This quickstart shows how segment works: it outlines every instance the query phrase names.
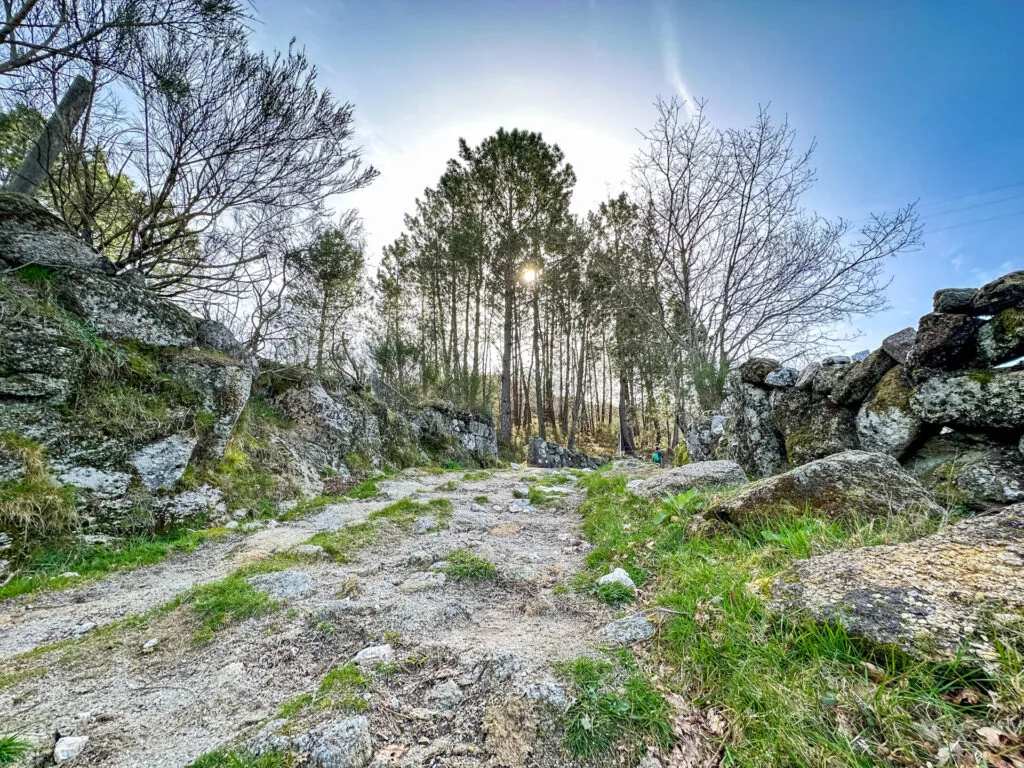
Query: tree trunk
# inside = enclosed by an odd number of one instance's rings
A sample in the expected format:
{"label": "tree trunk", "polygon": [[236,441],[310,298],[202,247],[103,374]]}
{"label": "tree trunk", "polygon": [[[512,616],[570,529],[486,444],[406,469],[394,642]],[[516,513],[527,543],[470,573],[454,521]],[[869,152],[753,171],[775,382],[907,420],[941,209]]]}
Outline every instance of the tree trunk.
{"label": "tree trunk", "polygon": [[576,436],[580,410],[584,394],[584,389],[586,358],[586,322],[582,323],[576,386],[576,392],[573,402],[571,423],[568,431],[567,446],[569,450],[574,450]]}
{"label": "tree trunk", "polygon": [[636,452],[632,428],[629,413],[630,409],[628,377],[624,366],[620,366],[619,387],[619,404],[618,408],[619,414],[621,445],[623,453],[633,456]]}
{"label": "tree trunk", "polygon": [[534,360],[533,367],[535,372],[536,407],[538,434],[542,440],[546,440],[545,427],[545,411],[544,398],[543,367],[541,363],[540,321],[539,306],[539,292],[535,286],[533,298],[533,317],[534,321],[533,336],[533,350]]}
{"label": "tree trunk", "polygon": [[54,163],[70,142],[72,132],[88,106],[93,92],[92,82],[81,76],[76,76],[34,145],[26,154],[18,170],[8,182],[5,191],[32,196],[48,178]]}
{"label": "tree trunk", "polygon": [[511,445],[512,431],[511,382],[512,342],[514,299],[514,286],[506,286],[504,298],[504,317],[500,404],[500,426],[499,439],[503,446],[507,447]]}

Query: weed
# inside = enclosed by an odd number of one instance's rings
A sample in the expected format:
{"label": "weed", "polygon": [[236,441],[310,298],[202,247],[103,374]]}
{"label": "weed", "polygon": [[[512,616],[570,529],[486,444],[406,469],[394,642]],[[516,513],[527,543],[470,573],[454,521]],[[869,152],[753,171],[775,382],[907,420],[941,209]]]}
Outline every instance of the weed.
{"label": "weed", "polygon": [[468,580],[479,581],[493,580],[496,575],[495,565],[489,561],[465,550],[457,550],[448,554],[444,559],[450,564],[446,569],[447,575],[456,581]]}
{"label": "weed", "polygon": [[485,504],[489,502],[489,499],[487,495],[478,495],[473,497],[473,501],[479,504]]}
{"label": "weed", "polygon": [[458,489],[459,485],[456,481],[450,480],[438,486],[437,490],[441,492],[452,492]]}
{"label": "weed", "polygon": [[368,520],[386,520],[404,529],[408,529],[417,518],[428,514],[432,515],[441,522],[447,520],[453,512],[453,506],[451,501],[447,499],[435,499],[425,502],[419,502],[408,498],[404,498],[380,510],[368,514]]}
{"label": "weed", "polygon": [[46,669],[39,667],[31,667],[24,669],[0,674],[0,690],[17,685],[27,680],[36,679],[42,677],[46,674]]}
{"label": "weed", "polygon": [[373,468],[370,459],[365,455],[353,452],[350,452],[344,456],[344,462],[351,474],[358,476],[362,476],[371,472]]}
{"label": "weed", "polygon": [[466,472],[461,479],[465,482],[469,482],[485,480],[489,479],[493,476],[492,473],[485,470],[476,470],[474,471]]}
{"label": "weed", "polygon": [[464,469],[463,465],[459,461],[449,460],[442,462],[441,467],[444,471],[459,471]]}
{"label": "weed", "polygon": [[53,281],[56,275],[56,271],[52,266],[39,264],[26,264],[15,271],[16,276],[24,283],[35,286],[47,284]]}
{"label": "weed", "polygon": [[13,735],[4,735],[0,737],[0,766],[4,766],[12,764],[28,754],[32,751],[32,745],[29,743]]}
{"label": "weed", "polygon": [[626,604],[633,602],[635,595],[634,590],[622,583],[618,582],[609,582],[602,584],[595,584],[593,592],[594,596],[601,601],[611,606],[616,606]]}
{"label": "weed", "polygon": [[372,545],[379,539],[379,533],[377,527],[371,522],[364,522],[343,527],[336,531],[317,533],[306,543],[321,546],[327,555],[337,562],[342,563],[350,562],[352,556],[356,551]]}
{"label": "weed", "polygon": [[386,644],[395,645],[399,645],[401,642],[401,635],[397,630],[389,629],[384,631],[383,639]]}

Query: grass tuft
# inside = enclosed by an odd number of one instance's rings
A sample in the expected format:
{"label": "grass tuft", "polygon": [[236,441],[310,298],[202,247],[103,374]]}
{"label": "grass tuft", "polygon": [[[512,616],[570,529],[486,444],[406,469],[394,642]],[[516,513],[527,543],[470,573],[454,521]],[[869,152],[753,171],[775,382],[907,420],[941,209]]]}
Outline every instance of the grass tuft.
{"label": "grass tuft", "polygon": [[0,766],[5,766],[10,765],[31,753],[32,749],[31,744],[13,735],[2,735],[0,738]]}
{"label": "grass tuft", "polygon": [[173,608],[186,603],[190,605],[200,621],[200,626],[193,638],[196,643],[206,642],[213,638],[217,631],[228,625],[238,623],[247,619],[266,615],[276,610],[280,604],[265,593],[258,590],[248,583],[243,573],[236,573],[222,580],[196,587],[173,601],[168,607]]}
{"label": "grass tuft", "polygon": [[18,461],[23,466],[23,476],[0,483],[0,531],[6,531],[16,537],[16,545],[23,547],[27,540],[45,539],[74,530],[80,526],[73,486],[58,486],[51,477],[43,447],[36,442],[12,432],[0,434],[0,451]]}
{"label": "grass tuft", "polygon": [[446,574],[456,581],[468,580],[479,581],[493,580],[496,575],[496,568],[494,564],[487,560],[465,550],[457,550],[444,557],[449,564]]}
{"label": "grass tuft", "polygon": [[303,694],[283,704],[277,716],[284,718],[290,718],[300,713],[315,709],[327,709],[349,713],[357,713],[365,711],[368,707],[368,703],[361,693],[370,683],[370,678],[361,672],[356,665],[349,663],[343,666],[332,669],[321,682],[315,692]]}

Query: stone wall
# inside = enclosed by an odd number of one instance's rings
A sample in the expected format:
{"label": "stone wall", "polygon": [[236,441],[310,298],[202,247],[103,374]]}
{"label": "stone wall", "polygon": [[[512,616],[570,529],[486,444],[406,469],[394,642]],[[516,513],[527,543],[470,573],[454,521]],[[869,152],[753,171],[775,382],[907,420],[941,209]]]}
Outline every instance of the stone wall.
{"label": "stone wall", "polygon": [[536,436],[531,438],[528,444],[528,465],[543,468],[563,468],[594,469],[606,462],[593,458],[582,452],[572,451],[555,443],[546,441]]}
{"label": "stone wall", "polygon": [[1024,353],[1024,271],[1010,273],[979,289],[942,289],[935,294],[933,312],[921,318],[916,329],[906,328],[884,340],[880,349],[848,357],[835,355],[797,371],[765,358],[749,359],[729,374],[724,405],[713,421],[722,425],[721,435],[714,434],[710,423],[693,425],[686,435],[690,455],[735,459],[750,475],[767,476],[843,450],[856,449],[890,454],[935,492],[940,501],[984,510],[1024,500],[1024,366],[1019,359]]}

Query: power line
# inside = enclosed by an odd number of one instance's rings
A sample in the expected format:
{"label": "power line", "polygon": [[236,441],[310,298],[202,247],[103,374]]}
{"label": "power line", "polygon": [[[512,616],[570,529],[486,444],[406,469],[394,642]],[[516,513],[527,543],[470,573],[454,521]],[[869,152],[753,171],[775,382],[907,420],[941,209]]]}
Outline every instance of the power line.
{"label": "power line", "polygon": [[951,225],[925,231],[923,234],[927,235],[946,230],[969,226],[1006,218],[1024,215],[1024,210],[1018,211],[990,217]]}
{"label": "power line", "polygon": [[1021,182],[1011,183],[961,195],[934,201],[924,203],[917,207],[922,208],[926,208],[950,202],[953,202],[964,199],[1007,189],[1015,188],[1024,186],[1024,181]]}
{"label": "power line", "polygon": [[936,213],[928,214],[929,217],[934,218],[941,217],[965,211],[987,206],[994,205],[1024,197],[1024,191],[1016,194],[988,201],[985,201],[962,207]]}

